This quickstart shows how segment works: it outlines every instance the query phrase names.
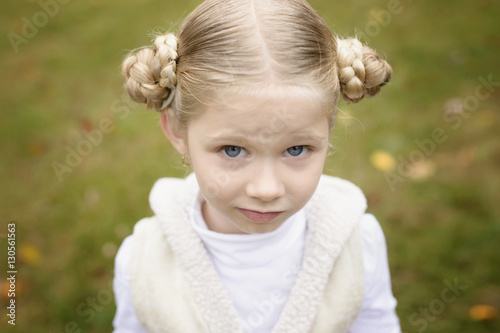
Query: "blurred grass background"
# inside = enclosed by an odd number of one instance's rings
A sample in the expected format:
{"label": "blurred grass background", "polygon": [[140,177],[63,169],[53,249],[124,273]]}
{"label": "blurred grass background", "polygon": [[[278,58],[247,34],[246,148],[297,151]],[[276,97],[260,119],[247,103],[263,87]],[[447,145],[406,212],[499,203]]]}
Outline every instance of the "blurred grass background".
{"label": "blurred grass background", "polygon": [[[15,332],[110,332],[115,309],[112,297],[113,260],[117,249],[139,219],[151,215],[147,199],[152,184],[158,177],[186,175],[179,159],[160,131],[157,114],[124,99],[119,64],[128,50],[151,43],[148,35],[155,29],[174,29],[199,1],[112,0],[68,1],[44,22],[41,1],[6,1],[0,14],[3,37],[0,41],[1,93],[0,150],[1,253],[6,255],[0,259],[2,275],[7,271],[7,222],[16,221],[17,250],[16,327],[7,324],[7,283],[2,277],[0,331]],[[341,36],[359,35],[386,57],[395,70],[391,83],[378,97],[353,105],[342,104],[334,135],[335,154],[329,158],[325,172],[349,179],[363,188],[369,200],[369,211],[377,216],[386,234],[395,297],[399,300],[398,312],[404,332],[500,332],[498,313],[500,306],[500,212],[499,175],[500,159],[499,124],[500,83],[478,89],[484,79],[500,82],[499,56],[500,46],[500,2],[491,0],[434,1],[388,0],[356,1],[309,1]],[[435,129],[442,129],[441,141],[432,153],[414,163],[408,172],[405,162],[423,152],[414,140],[429,142]],[[73,167],[55,173],[54,162],[64,165],[70,150],[79,148],[89,150]],[[21,37],[27,20],[41,25],[15,49],[8,38],[14,33]],[[448,282],[466,286],[450,303],[441,296]],[[81,146],[87,136],[110,124],[110,128],[95,145]]]}

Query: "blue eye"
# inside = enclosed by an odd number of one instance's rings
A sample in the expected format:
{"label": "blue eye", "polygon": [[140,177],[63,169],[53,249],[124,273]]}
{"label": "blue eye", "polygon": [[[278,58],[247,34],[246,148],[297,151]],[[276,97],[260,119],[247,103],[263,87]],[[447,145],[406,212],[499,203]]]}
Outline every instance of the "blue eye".
{"label": "blue eye", "polygon": [[291,156],[296,157],[300,156],[307,152],[307,148],[303,146],[294,146],[289,148],[285,151],[287,155]]}
{"label": "blue eye", "polygon": [[246,156],[246,152],[242,147],[234,146],[226,146],[221,150],[225,153],[224,154],[231,158],[241,157]]}

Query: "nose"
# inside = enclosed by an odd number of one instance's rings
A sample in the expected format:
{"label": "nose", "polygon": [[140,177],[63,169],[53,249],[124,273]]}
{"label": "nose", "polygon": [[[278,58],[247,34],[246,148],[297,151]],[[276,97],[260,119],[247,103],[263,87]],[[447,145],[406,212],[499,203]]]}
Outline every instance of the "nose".
{"label": "nose", "polygon": [[275,167],[271,161],[263,163],[260,167],[254,169],[254,173],[251,176],[251,180],[247,183],[246,190],[248,196],[265,201],[271,201],[284,195],[285,189],[283,184]]}

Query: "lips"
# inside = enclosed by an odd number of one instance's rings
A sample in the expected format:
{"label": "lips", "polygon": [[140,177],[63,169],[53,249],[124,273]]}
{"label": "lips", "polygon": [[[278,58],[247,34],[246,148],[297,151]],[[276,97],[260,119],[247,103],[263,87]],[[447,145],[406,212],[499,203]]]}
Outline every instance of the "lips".
{"label": "lips", "polygon": [[260,212],[239,208],[239,211],[246,217],[254,222],[259,223],[266,223],[271,221],[283,212]]}

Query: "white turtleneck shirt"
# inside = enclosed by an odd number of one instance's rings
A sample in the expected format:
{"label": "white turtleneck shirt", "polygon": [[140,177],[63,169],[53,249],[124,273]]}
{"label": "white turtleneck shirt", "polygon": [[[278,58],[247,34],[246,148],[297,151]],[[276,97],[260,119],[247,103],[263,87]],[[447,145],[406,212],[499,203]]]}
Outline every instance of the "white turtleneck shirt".
{"label": "white turtleneck shirt", "polygon": [[[201,214],[202,198],[199,193],[194,199],[190,213],[191,225],[203,242],[209,256],[241,319],[245,332],[267,333],[272,331],[287,301],[301,266],[307,228],[307,212],[304,208],[291,217],[277,229],[272,232],[263,234],[223,234],[209,230]],[[373,215],[365,214],[360,222],[363,248],[363,257],[365,276],[365,287],[362,309],[355,323],[350,329],[350,333],[400,333],[399,321],[395,311],[396,301],[392,294],[385,240],[381,227]],[[117,311],[113,321],[114,333],[147,333],[136,317],[132,302],[128,278],[133,234],[124,240],[116,256],[114,286]]]}

